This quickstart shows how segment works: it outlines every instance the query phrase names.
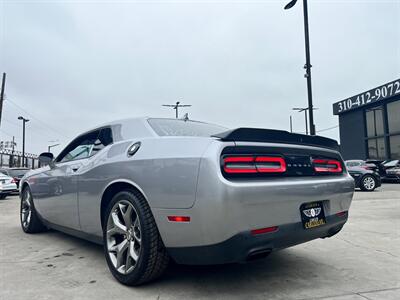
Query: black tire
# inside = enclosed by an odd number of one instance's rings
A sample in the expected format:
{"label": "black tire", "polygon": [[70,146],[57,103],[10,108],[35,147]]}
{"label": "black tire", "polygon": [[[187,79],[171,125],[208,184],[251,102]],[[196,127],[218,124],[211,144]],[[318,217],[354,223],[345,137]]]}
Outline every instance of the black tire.
{"label": "black tire", "polygon": [[[36,233],[40,232],[47,231],[47,227],[42,223],[35,209],[35,208],[31,192],[29,188],[30,187],[25,187],[22,192],[21,196],[20,213],[20,218],[22,230],[26,233]],[[29,213],[27,211],[28,208],[30,211],[30,215],[29,220],[24,218],[26,212],[29,216]],[[29,197],[30,201],[30,207],[27,207],[26,199],[28,199],[25,197]]]}
{"label": "black tire", "polygon": [[367,174],[362,177],[360,183],[360,189],[364,191],[370,191],[370,192],[375,190],[377,186],[377,182],[376,178],[372,175]]}
{"label": "black tire", "polygon": [[6,198],[7,196],[7,194],[0,194],[0,200],[2,200]]}
{"label": "black tire", "polygon": [[[122,284],[132,286],[137,286],[156,279],[162,275],[168,265],[169,257],[162,241],[152,213],[144,197],[139,193],[133,190],[124,190],[116,194],[109,203],[105,213],[105,217],[103,223],[103,231],[104,251],[107,263],[110,270],[114,277]],[[137,220],[139,221],[140,251],[138,257],[133,266],[129,265],[132,270],[124,274],[117,270],[118,263],[112,262],[111,257],[117,255],[107,250],[117,246],[117,238],[120,233],[115,234],[116,238],[111,238],[107,236],[107,232],[113,224],[111,213],[116,214],[120,203],[124,203],[128,206],[132,205],[134,210],[135,222],[130,215],[131,225],[129,228],[131,229],[130,239],[125,235],[121,235],[120,241],[129,241],[133,244],[137,242],[133,236]],[[126,266],[121,268],[128,269],[128,260],[130,259],[125,257],[132,252],[126,253],[123,258],[126,259]],[[131,251],[129,246],[126,251]]]}

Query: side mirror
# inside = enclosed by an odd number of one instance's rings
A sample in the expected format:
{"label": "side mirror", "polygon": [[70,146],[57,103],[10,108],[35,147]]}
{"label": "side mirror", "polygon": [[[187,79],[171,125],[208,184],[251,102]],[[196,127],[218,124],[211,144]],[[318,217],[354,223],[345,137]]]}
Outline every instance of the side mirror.
{"label": "side mirror", "polygon": [[48,165],[51,164],[54,158],[54,155],[52,153],[48,152],[44,152],[39,155],[39,159],[38,157],[40,163],[44,165]]}

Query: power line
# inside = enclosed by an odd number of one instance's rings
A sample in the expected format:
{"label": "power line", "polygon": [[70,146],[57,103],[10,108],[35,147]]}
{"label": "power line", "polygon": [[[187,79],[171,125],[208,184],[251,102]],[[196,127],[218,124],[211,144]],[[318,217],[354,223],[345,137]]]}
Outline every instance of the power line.
{"label": "power line", "polygon": [[320,130],[316,131],[318,132],[322,132],[337,128],[338,127],[340,126],[338,125],[336,125],[334,126]]}
{"label": "power line", "polygon": [[12,135],[8,133],[1,129],[0,128],[0,132],[10,137],[12,137],[16,135]]}
{"label": "power line", "polygon": [[23,108],[11,100],[7,98],[6,97],[7,102],[11,103],[13,105],[27,114],[33,119],[45,126],[46,129],[50,129],[54,132],[55,132],[60,135],[64,137],[69,139],[69,137],[57,129],[54,128],[48,124],[41,120],[37,118],[31,113],[27,111]]}

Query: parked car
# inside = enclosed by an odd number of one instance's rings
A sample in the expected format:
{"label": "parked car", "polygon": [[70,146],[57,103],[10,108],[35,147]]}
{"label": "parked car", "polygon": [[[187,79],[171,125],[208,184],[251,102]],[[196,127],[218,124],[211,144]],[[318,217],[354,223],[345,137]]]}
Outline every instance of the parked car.
{"label": "parked car", "polygon": [[5,199],[8,195],[17,191],[17,186],[14,179],[13,178],[2,173],[0,173],[0,199]]}
{"label": "parked car", "polygon": [[368,166],[372,166],[372,169],[380,175],[381,179],[383,179],[386,175],[386,169],[384,165],[385,161],[379,160],[368,159],[367,161],[366,159],[366,163]]}
{"label": "parked car", "polygon": [[369,168],[365,162],[361,160],[349,160],[345,162],[346,166],[350,175],[354,178],[355,182],[355,187],[360,189],[364,191],[373,191],[377,188],[381,186],[381,178],[379,174],[373,169]]}
{"label": "parked car", "polygon": [[170,258],[178,263],[200,265],[238,262],[267,256],[270,252],[315,239],[330,237],[338,233],[346,222],[354,190],[354,181],[347,172],[335,141],[324,137],[293,134],[284,131],[246,128],[230,130],[224,127],[200,122],[173,119],[139,118],[119,121],[95,128],[76,137],[55,159],[50,152],[39,155],[40,162],[48,165],[30,172],[21,180],[21,224],[24,232],[33,233],[52,228],[102,244],[109,269],[116,279],[125,285],[138,285],[156,278],[164,272]]}
{"label": "parked car", "polygon": [[13,178],[17,186],[17,191],[19,187],[19,183],[21,179],[30,169],[26,168],[20,168],[15,167],[11,168],[1,168],[0,171],[2,173]]}
{"label": "parked car", "polygon": [[389,181],[393,181],[400,182],[400,160],[393,160],[385,163],[384,165],[386,169],[386,175],[385,180]]}

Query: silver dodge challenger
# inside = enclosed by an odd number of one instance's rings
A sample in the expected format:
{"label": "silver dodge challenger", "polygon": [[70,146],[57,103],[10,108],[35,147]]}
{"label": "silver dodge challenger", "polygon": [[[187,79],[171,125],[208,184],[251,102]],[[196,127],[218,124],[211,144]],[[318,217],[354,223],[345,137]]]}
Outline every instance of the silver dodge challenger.
{"label": "silver dodge challenger", "polygon": [[354,181],[347,171],[338,150],[337,142],[328,138],[289,133],[285,131],[248,128],[229,129],[211,124],[187,120],[152,118],[136,118],[117,121],[88,131],[75,138],[55,159],[51,153],[42,153],[39,158],[44,166],[25,175],[20,184],[21,205],[20,212],[21,225],[24,232],[33,233],[54,229],[104,245],[104,252],[109,269],[116,279],[125,285],[139,285],[159,277],[166,268],[170,259],[182,264],[219,264],[239,262],[265,257],[271,252],[315,239],[330,237],[339,232],[347,220],[354,189]]}

